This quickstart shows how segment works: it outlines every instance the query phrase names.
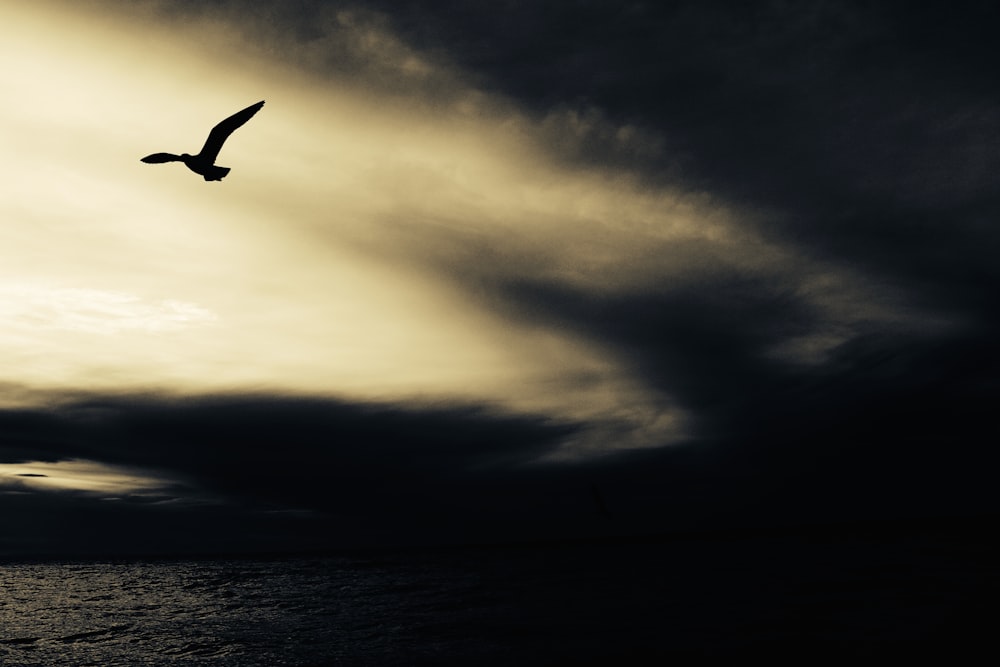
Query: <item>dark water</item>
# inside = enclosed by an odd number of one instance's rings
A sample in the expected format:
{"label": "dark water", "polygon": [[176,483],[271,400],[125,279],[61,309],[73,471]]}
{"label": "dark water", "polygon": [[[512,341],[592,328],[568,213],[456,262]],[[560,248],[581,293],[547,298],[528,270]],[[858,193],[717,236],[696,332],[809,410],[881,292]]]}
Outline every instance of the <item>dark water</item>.
{"label": "dark water", "polygon": [[232,666],[297,665],[659,664],[671,659],[694,661],[771,656],[811,662],[819,655],[842,657],[959,657],[992,645],[1000,584],[995,549],[980,530],[959,531],[782,535],[767,537],[721,536],[625,543],[372,553],[350,556],[264,560],[29,563],[0,564],[0,656],[4,666],[208,665]]}

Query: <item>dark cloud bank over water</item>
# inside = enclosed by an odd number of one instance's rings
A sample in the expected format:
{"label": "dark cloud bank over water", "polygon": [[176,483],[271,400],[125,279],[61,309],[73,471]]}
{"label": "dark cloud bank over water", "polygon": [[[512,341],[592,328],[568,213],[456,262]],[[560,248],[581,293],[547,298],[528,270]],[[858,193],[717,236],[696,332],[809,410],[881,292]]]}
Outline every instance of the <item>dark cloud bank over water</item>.
{"label": "dark cloud bank over water", "polygon": [[[34,542],[34,525],[49,525],[50,514],[84,515],[82,523],[60,520],[70,532],[54,540],[69,550],[177,550],[286,549],[487,538],[491,532],[502,534],[527,515],[529,533],[539,528],[531,522],[552,519],[544,506],[531,511],[525,504],[549,492],[538,485],[550,476],[531,467],[531,462],[551,451],[574,427],[547,423],[543,419],[493,416],[473,408],[415,409],[289,398],[212,397],[199,399],[90,398],[48,410],[15,410],[0,414],[0,431],[4,435],[0,458],[3,462],[90,460],[154,471],[175,482],[155,492],[115,497],[77,492],[16,493],[5,498],[23,509],[4,516],[6,540],[12,545]],[[577,493],[583,514],[590,510],[589,490],[584,479]]]}
{"label": "dark cloud bank over water", "polygon": [[[9,553],[147,553],[299,550],[374,545],[479,543],[560,538],[588,538],[723,528],[764,529],[776,526],[900,517],[979,515],[996,510],[991,473],[997,463],[988,413],[991,401],[945,350],[903,350],[889,358],[864,350],[841,362],[854,370],[804,385],[773,374],[749,395],[736,385],[694,399],[715,416],[716,434],[667,448],[617,453],[576,462],[543,460],[584,424],[555,424],[539,418],[503,416],[472,408],[421,409],[320,400],[226,397],[181,400],[93,398],[46,410],[10,410],[0,413],[1,461],[84,459],[154,471],[173,481],[160,489],[129,495],[22,491],[4,493],[3,550]],[[919,355],[923,369],[899,379],[893,369],[906,368]]]}

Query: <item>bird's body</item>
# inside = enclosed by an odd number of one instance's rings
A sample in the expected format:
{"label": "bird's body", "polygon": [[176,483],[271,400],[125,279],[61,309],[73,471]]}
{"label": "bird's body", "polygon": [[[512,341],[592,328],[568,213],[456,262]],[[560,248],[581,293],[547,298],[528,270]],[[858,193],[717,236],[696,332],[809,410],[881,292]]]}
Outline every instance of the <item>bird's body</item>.
{"label": "bird's body", "polygon": [[155,153],[142,158],[141,161],[150,164],[178,161],[183,162],[190,170],[202,176],[205,181],[220,181],[230,172],[229,168],[215,165],[215,161],[224,143],[230,134],[245,123],[263,107],[265,101],[261,101],[236,113],[217,124],[211,131],[204,145],[199,153],[195,155],[184,153],[180,155],[169,153]]}

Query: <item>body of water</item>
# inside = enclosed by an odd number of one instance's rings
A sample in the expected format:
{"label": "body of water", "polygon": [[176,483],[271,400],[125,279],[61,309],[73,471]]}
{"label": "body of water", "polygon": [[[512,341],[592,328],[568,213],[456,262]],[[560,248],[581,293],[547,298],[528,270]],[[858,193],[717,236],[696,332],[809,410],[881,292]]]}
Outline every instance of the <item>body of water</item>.
{"label": "body of water", "polygon": [[0,565],[0,653],[3,666],[217,665],[221,666],[655,664],[670,659],[735,659],[765,656],[799,657],[807,663],[819,654],[887,657],[970,654],[992,643],[998,585],[997,551],[980,530],[939,528],[930,534],[916,529],[761,536],[719,535],[611,543],[401,551],[305,558],[64,562],[12,562]]}

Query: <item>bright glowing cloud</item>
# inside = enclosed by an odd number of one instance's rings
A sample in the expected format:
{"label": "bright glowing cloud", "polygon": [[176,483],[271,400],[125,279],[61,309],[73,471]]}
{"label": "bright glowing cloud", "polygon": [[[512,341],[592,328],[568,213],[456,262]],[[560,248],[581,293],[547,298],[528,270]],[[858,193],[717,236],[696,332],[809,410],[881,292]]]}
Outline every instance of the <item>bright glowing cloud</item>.
{"label": "bright glowing cloud", "polygon": [[[460,399],[606,424],[600,440],[613,447],[668,442],[684,433],[684,414],[614,352],[571,330],[510,312],[489,287],[513,281],[547,281],[589,292],[611,293],[691,280],[724,266],[751,273],[788,270],[802,260],[746,225],[749,215],[698,193],[650,186],[620,170],[568,166],[545,152],[558,138],[588,136],[602,120],[571,115],[532,121],[509,103],[463,85],[461,75],[417,54],[389,34],[349,13],[328,16],[358,57],[380,54],[373,66],[386,75],[435,82],[425,93],[391,96],[335,73],[318,85],[315,75],[284,64],[274,45],[247,45],[246,35],[217,19],[148,21],[156,3],[119,13],[100,3],[81,14],[57,5],[18,6],[0,28],[0,59],[24,65],[4,68],[0,82],[12,103],[0,110],[0,123],[15,145],[0,158],[0,174],[11,187],[0,205],[0,291],[5,328],[0,333],[0,364],[18,369],[15,381],[34,388],[115,390],[154,388],[175,392],[261,389],[367,398]],[[228,141],[217,162],[233,169],[225,183],[205,183],[178,164],[145,166],[137,159],[155,151],[196,152],[214,123],[262,97],[268,105]],[[856,313],[837,334],[808,332],[775,354],[814,359],[850,334]],[[322,39],[287,57],[290,64],[322,63]],[[624,146],[636,143],[634,127],[603,132]]]}
{"label": "bright glowing cloud", "polygon": [[0,493],[12,493],[38,491],[64,491],[81,492],[109,497],[160,493],[172,483],[147,471],[77,459],[53,462],[34,461],[16,464],[0,464]]}
{"label": "bright glowing cloud", "polygon": [[88,289],[47,289],[35,286],[0,286],[0,316],[7,327],[24,331],[53,329],[110,335],[132,330],[151,332],[169,331],[213,321],[215,317],[211,312],[194,304],[169,300],[153,303],[145,302],[137,296],[125,293]]}
{"label": "bright glowing cloud", "polygon": [[[595,238],[591,224],[638,193],[594,175],[555,174],[537,147],[493,116],[440,118],[426,109],[411,111],[332,84],[320,89],[271,65],[255,68],[212,60],[210,48],[175,40],[167,28],[138,28],[123,21],[22,10],[4,31],[4,57],[31,67],[5,70],[3,84],[20,102],[1,117],[22,142],[0,167],[17,186],[5,201],[0,280],[4,301],[3,360],[26,385],[60,388],[116,389],[157,387],[174,391],[271,389],[375,397],[451,397],[579,417],[598,411],[620,421],[643,405],[660,413],[664,407],[605,352],[565,332],[518,322],[486,308],[446,270],[450,261],[506,261],[510,272],[534,260],[542,270],[587,273],[586,255],[623,253]],[[137,158],[155,150],[196,151],[212,124],[253,97],[270,99],[265,111],[234,135],[218,160],[234,170],[224,184],[205,184],[179,166],[149,167]],[[359,44],[374,49],[371,29],[363,26]],[[201,93],[178,91],[194,82]],[[409,54],[406,72],[420,64]],[[658,205],[647,198],[640,209]]]}

